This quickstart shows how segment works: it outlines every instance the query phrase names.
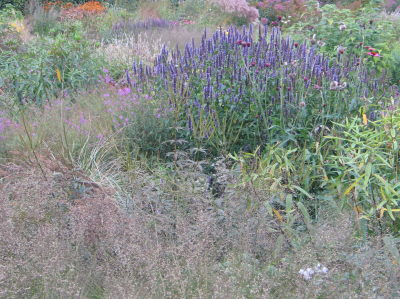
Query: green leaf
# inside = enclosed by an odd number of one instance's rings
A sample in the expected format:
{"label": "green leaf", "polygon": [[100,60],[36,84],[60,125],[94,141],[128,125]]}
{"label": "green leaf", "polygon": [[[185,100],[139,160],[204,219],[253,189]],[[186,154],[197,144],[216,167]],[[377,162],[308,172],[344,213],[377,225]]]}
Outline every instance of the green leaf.
{"label": "green leaf", "polygon": [[364,189],[368,189],[366,188],[368,187],[371,174],[372,170],[372,164],[370,163],[368,163],[365,169],[364,186],[363,184]]}
{"label": "green leaf", "polygon": [[306,191],[302,188],[296,185],[292,185],[291,187],[292,187],[308,197],[309,199],[313,199],[313,197]]}
{"label": "green leaf", "polygon": [[313,231],[312,221],[310,216],[306,208],[303,204],[302,202],[297,202],[297,206],[301,212],[303,216],[304,220],[308,230],[311,232]]}
{"label": "green leaf", "polygon": [[291,209],[292,211],[293,205],[293,201],[291,193],[290,195],[289,193],[286,197],[286,213],[290,213]]}

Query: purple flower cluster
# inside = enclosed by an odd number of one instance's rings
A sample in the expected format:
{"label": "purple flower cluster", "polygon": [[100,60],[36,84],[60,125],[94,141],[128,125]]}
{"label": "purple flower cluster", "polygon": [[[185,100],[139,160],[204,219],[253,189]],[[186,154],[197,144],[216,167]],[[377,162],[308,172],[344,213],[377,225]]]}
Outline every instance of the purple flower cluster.
{"label": "purple flower cluster", "polygon": [[8,132],[11,132],[9,131],[18,127],[18,124],[13,121],[7,117],[7,115],[2,111],[0,111],[0,141],[6,139],[6,136]]}
{"label": "purple flower cluster", "polygon": [[176,22],[163,19],[156,18],[154,19],[150,19],[143,21],[137,21],[127,20],[118,22],[112,25],[111,31],[115,34],[119,35],[118,34],[130,32],[138,32],[143,30],[147,30],[155,28],[155,29],[160,28],[169,28],[173,26],[179,25],[179,22]]}
{"label": "purple flower cluster", "polygon": [[130,120],[130,116],[134,115],[134,107],[138,102],[138,95],[132,93],[131,89],[127,87],[123,87],[125,88],[120,88],[115,91],[114,90],[115,94],[111,94],[107,93],[103,94],[104,99],[103,103],[106,109],[107,114],[111,117],[114,127],[118,129],[124,127],[128,125]]}
{"label": "purple flower cluster", "polygon": [[[206,30],[198,47],[193,40],[182,49],[177,48],[171,51],[164,47],[152,66],[147,66],[141,63],[134,63],[132,69],[133,77],[128,74],[128,83],[131,77],[135,80],[132,86],[141,88],[165,98],[180,98],[179,104],[185,105],[187,111],[198,111],[198,115],[207,115],[216,120],[215,127],[219,126],[218,119],[231,117],[233,111],[240,112],[248,118],[242,124],[263,121],[267,128],[273,124],[271,119],[280,114],[280,125],[303,121],[326,115],[345,115],[354,108],[350,101],[360,104],[361,97],[371,97],[385,91],[386,86],[384,77],[377,78],[362,65],[357,57],[343,55],[336,61],[316,52],[316,47],[295,42],[289,37],[283,37],[278,27],[259,26],[257,30],[251,26],[240,29],[231,26],[228,30],[219,29],[208,39]],[[190,129],[197,116],[190,115],[186,120]],[[330,89],[332,82],[342,88]]]}

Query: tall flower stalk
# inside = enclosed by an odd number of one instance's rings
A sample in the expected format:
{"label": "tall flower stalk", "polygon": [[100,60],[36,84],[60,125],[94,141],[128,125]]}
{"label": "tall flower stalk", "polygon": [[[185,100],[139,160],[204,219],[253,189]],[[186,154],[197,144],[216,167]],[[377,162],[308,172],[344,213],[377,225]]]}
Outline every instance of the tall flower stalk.
{"label": "tall flower stalk", "polygon": [[254,148],[260,144],[273,141],[283,132],[311,132],[319,125],[327,125],[355,111],[369,98],[378,103],[378,95],[390,93],[384,77],[377,77],[364,66],[357,57],[340,54],[340,59],[332,60],[316,51],[315,47],[296,43],[289,37],[283,37],[278,27],[269,28],[267,25],[256,28],[252,26],[240,28],[231,27],[227,30],[219,29],[210,37],[204,32],[200,45],[196,46],[193,40],[182,49],[177,48],[171,51],[164,47],[152,66],[134,62],[129,80],[130,84],[160,98],[168,99],[170,106],[183,112],[179,119],[191,133],[191,138],[200,142],[205,141],[215,147],[231,151],[248,147]]}

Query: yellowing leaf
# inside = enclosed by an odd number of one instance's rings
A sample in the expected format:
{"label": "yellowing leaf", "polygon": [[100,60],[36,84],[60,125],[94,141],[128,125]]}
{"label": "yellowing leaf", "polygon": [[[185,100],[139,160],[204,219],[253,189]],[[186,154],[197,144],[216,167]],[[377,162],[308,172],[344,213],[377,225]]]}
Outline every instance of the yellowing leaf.
{"label": "yellowing leaf", "polygon": [[347,195],[354,189],[358,182],[357,181],[352,184],[345,190],[344,195]]}
{"label": "yellowing leaf", "polygon": [[363,124],[366,125],[368,124],[368,119],[365,113],[364,112],[362,116],[363,122]]}
{"label": "yellowing leaf", "polygon": [[[385,211],[387,211],[389,210],[385,208],[381,208],[380,211],[380,217],[378,218],[382,218],[384,214]],[[400,212],[400,209],[391,209],[391,212]]]}
{"label": "yellowing leaf", "polygon": [[362,207],[357,205],[353,207],[355,208],[354,209],[357,214],[361,214],[362,212]]}
{"label": "yellowing leaf", "polygon": [[380,211],[380,217],[378,218],[382,218],[386,209],[385,208],[381,208]]}
{"label": "yellowing leaf", "polygon": [[283,222],[283,218],[279,211],[273,208],[272,210],[274,213],[277,219],[281,222]]}
{"label": "yellowing leaf", "polygon": [[62,80],[61,73],[59,69],[57,67],[56,69],[56,75],[59,82],[63,81]]}

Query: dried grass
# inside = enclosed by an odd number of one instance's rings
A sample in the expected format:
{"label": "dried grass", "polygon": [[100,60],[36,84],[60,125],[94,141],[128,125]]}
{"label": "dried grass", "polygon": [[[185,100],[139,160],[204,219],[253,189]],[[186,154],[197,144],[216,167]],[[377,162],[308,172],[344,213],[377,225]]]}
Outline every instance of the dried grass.
{"label": "dried grass", "polygon": [[[278,234],[276,221],[265,213],[262,208],[248,208],[247,194],[238,189],[227,186],[222,197],[215,199],[206,188],[206,176],[198,172],[199,163],[183,163],[174,176],[165,176],[155,169],[151,175],[138,166],[125,173],[120,182],[131,204],[127,214],[113,198],[117,191],[111,187],[102,187],[83,174],[46,155],[41,155],[40,160],[49,179],[45,181],[39,170],[30,164],[5,164],[0,169],[0,203],[1,207],[0,260],[2,297],[14,298],[47,296],[65,298],[95,297],[116,298],[169,298],[173,297],[220,298],[317,298],[357,298],[374,297],[391,298],[399,294],[398,280],[400,273],[397,265],[383,262],[389,258],[382,246],[373,239],[364,246],[358,246],[354,238],[354,224],[352,215],[331,215],[330,219],[322,221],[316,226],[313,241],[291,249],[284,247],[277,251],[276,245]],[[321,262],[329,268],[329,274],[317,276],[310,281],[304,281],[298,273],[300,268],[311,266]],[[235,175],[227,171],[219,178],[226,183],[234,182]]]}
{"label": "dried grass", "polygon": [[118,38],[112,39],[106,42],[107,43],[103,42],[101,46],[98,50],[100,55],[104,55],[108,62],[121,64],[127,67],[131,67],[134,61],[139,59],[148,63],[153,62],[156,57],[161,51],[163,45],[161,39],[161,38],[156,39],[150,38],[147,33],[140,33],[136,36],[130,35],[126,35],[122,37]]}

